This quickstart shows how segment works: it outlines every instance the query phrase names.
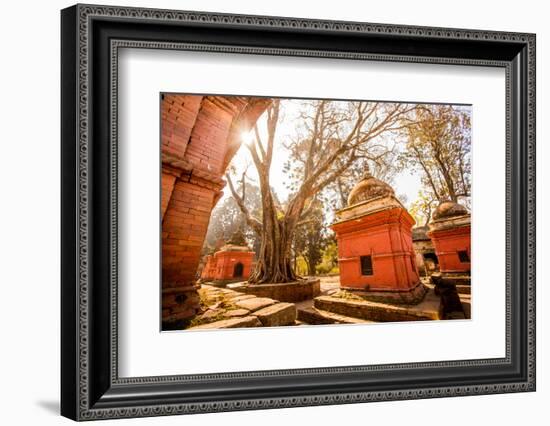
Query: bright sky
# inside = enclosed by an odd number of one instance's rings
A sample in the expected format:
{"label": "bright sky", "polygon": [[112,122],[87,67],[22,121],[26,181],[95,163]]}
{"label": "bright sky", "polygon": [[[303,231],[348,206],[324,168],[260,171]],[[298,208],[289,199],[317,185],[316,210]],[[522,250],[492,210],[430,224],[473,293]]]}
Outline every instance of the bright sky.
{"label": "bright sky", "polygon": [[[287,199],[289,192],[286,186],[287,181],[287,177],[283,170],[284,164],[288,159],[289,153],[283,145],[283,141],[287,140],[296,132],[295,128],[299,110],[300,100],[284,100],[284,114],[280,119],[277,128],[271,171],[270,172],[270,182],[280,200],[283,201]],[[421,176],[416,172],[406,170],[395,175],[394,186],[397,195],[405,194],[407,201],[407,208],[417,197],[418,193],[421,188]],[[249,182],[257,184],[257,175],[256,170],[249,152],[245,145],[246,142],[250,142],[253,133],[249,134],[243,134],[243,143],[238,151],[233,158],[230,164],[234,166],[236,171],[236,176],[240,176],[249,163],[247,175]],[[259,132],[265,144],[267,134],[264,115],[258,121]],[[231,196],[230,191],[225,189],[223,198]]]}

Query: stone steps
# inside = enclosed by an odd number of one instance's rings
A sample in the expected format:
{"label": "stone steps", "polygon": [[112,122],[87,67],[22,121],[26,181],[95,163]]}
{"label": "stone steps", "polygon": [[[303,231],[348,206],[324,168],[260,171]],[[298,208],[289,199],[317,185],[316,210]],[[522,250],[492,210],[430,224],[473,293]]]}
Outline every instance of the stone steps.
{"label": "stone steps", "polygon": [[373,321],[351,317],[327,311],[313,307],[309,307],[307,308],[302,308],[297,310],[297,321],[304,325],[315,325],[338,324],[357,324],[372,323]]}
{"label": "stone steps", "polygon": [[388,303],[375,302],[364,300],[346,299],[328,296],[321,296],[314,299],[314,307],[315,309],[341,315],[346,317],[359,319],[364,321],[377,322],[420,321],[421,320],[435,320],[440,319],[439,312],[439,298],[434,296],[432,291],[420,304],[413,306],[386,304]]}

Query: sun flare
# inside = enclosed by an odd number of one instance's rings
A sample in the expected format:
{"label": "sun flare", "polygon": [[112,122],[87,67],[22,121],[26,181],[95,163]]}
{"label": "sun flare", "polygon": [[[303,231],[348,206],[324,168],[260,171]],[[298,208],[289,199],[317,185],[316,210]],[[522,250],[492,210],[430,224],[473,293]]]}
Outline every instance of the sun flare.
{"label": "sun flare", "polygon": [[253,131],[244,131],[242,132],[241,133],[241,139],[245,144],[250,145],[254,143],[255,137],[255,136]]}

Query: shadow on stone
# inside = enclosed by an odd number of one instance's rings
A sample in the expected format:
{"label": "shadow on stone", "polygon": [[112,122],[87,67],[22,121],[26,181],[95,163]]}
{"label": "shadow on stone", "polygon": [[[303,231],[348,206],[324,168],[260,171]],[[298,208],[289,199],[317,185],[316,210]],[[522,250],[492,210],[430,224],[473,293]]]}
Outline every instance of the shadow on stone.
{"label": "shadow on stone", "polygon": [[434,285],[434,293],[439,296],[441,300],[441,307],[440,305],[442,319],[467,319],[457,290],[456,284],[451,280],[446,279],[441,276],[441,274],[436,273],[431,276],[431,280]]}

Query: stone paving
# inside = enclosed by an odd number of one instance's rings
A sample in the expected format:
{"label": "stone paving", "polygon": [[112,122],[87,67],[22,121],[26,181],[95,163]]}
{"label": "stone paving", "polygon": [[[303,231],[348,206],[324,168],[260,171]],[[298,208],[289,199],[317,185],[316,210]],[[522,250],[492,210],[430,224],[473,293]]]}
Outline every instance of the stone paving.
{"label": "stone paving", "polygon": [[287,326],[296,325],[296,306],[292,303],[284,303],[273,299],[244,294],[228,289],[206,285],[202,285],[199,291],[204,312],[196,317],[188,328],[190,330],[222,329],[231,328],[256,327]]}
{"label": "stone paving", "polygon": [[[203,312],[193,320],[187,329],[196,330],[257,327],[333,324],[355,324],[381,322],[430,320],[441,319],[440,299],[434,292],[433,286],[428,286],[428,291],[423,301],[416,305],[396,305],[389,303],[372,302],[340,291],[338,276],[320,277],[321,296],[297,303],[283,302],[270,298],[241,293],[230,288],[222,288],[204,284],[199,291],[203,308]],[[470,318],[470,294],[461,294],[460,298],[465,310],[466,318]]]}

